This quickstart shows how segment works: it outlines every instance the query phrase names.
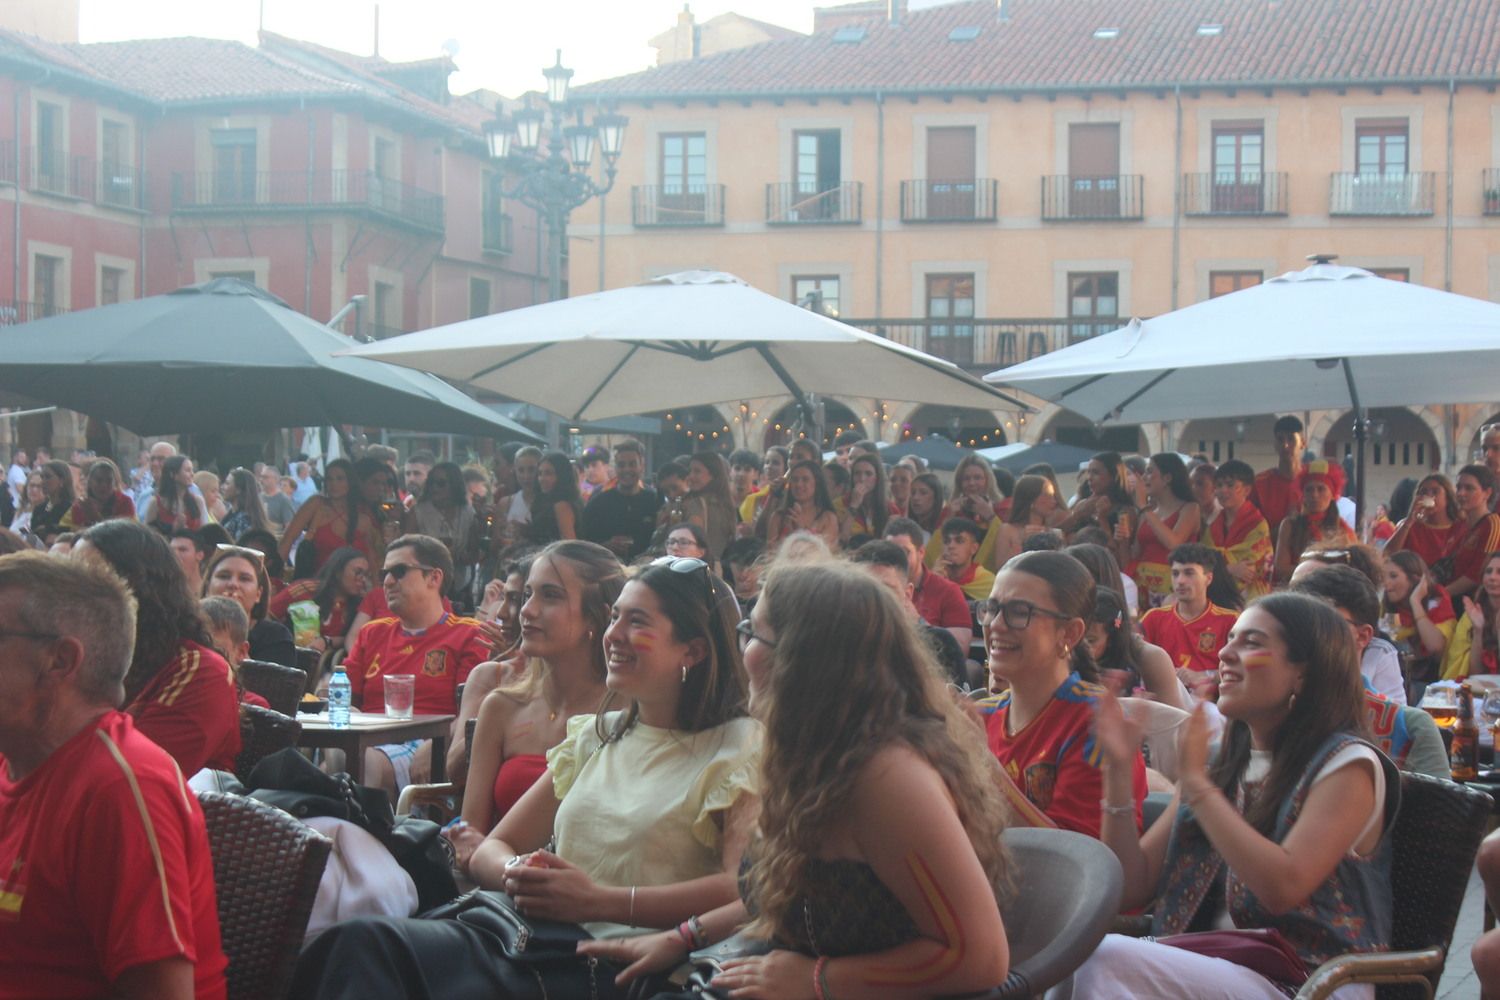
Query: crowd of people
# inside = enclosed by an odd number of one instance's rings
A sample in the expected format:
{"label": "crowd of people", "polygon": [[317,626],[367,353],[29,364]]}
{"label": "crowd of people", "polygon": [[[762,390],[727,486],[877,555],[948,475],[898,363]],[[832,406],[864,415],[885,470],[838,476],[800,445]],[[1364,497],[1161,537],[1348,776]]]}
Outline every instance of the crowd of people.
{"label": "crowd of people", "polygon": [[[1351,524],[1340,463],[1308,456],[1298,420],[1276,423],[1277,466],[1100,452],[1076,472],[1037,465],[1016,476],[971,454],[947,477],[909,456],[888,466],[875,443],[841,435],[827,457],[806,438],[756,453],[703,451],[650,464],[643,444],[628,438],[578,455],[511,445],[468,465],[371,445],[356,460],[205,471],[162,441],[126,475],[107,457],[13,456],[0,561],[0,849],[0,935],[0,965],[37,995],[222,996],[223,968],[202,817],[189,793],[239,754],[243,662],[316,663],[314,686],[341,664],[358,710],[382,712],[389,678],[413,678],[415,713],[455,716],[445,762],[456,814],[443,831],[458,876],[522,919],[576,924],[578,962],[519,962],[479,920],[382,911],[333,924],[303,951],[294,997],[675,996],[666,977],[694,950],[728,938],[755,942],[725,961],[713,987],[733,997],[923,997],[977,991],[1003,982],[1011,964],[1001,914],[1015,875],[999,834],[1008,824],[1072,830],[1101,840],[1121,862],[1127,910],[1151,913],[1154,940],[1109,935],[1058,996],[1282,996],[1327,957],[1389,946],[1391,838],[1404,770],[1449,776],[1441,730],[1418,705],[1428,684],[1500,672],[1499,428],[1485,428],[1485,461],[1403,486],[1379,516]],[[368,750],[363,780],[394,795],[432,775],[430,740]],[[1276,970],[1182,941],[1207,930],[1253,930],[1283,957]],[[120,847],[82,859],[72,840],[86,827]]]}

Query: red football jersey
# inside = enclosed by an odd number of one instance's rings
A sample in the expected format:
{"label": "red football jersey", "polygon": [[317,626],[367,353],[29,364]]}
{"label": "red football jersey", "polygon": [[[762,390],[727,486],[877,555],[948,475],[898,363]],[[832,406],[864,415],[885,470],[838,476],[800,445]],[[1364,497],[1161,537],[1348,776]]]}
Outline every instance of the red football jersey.
{"label": "red football jersey", "polygon": [[1218,671],[1219,652],[1227,641],[1228,634],[1238,616],[1236,612],[1220,607],[1209,602],[1203,613],[1189,621],[1182,618],[1175,605],[1155,608],[1147,612],[1140,621],[1141,630],[1146,640],[1164,649],[1172,658],[1174,666],[1198,672]]}
{"label": "red football jersey", "polygon": [[420,632],[406,632],[397,618],[372,619],[359,633],[344,663],[350,682],[354,702],[365,712],[384,711],[383,678],[389,675],[414,675],[414,713],[421,715],[450,715],[456,711],[455,687],[466,680],[473,667],[489,658],[490,649],[475,619],[445,614],[437,623]]}

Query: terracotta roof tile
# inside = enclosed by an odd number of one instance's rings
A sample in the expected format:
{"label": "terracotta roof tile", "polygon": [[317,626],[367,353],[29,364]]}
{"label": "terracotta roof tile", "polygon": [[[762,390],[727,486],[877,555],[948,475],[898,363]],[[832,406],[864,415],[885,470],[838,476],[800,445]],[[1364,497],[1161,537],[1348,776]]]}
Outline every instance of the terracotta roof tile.
{"label": "terracotta roof tile", "polygon": [[[838,42],[831,30],[663,66],[577,88],[591,96],[658,97],[947,91],[1025,91],[1100,88],[1157,88],[1175,85],[1324,85],[1500,79],[1500,0],[1005,0],[1006,21],[999,19],[995,0],[971,0],[905,13],[899,26],[873,19],[860,42]],[[950,31],[963,27],[980,29],[973,41],[949,41]],[[1218,35],[1198,34],[1203,24],[1222,25]],[[1095,38],[1100,28],[1118,28],[1116,38]]]}
{"label": "terracotta roof tile", "polygon": [[350,95],[357,89],[348,84],[236,41],[189,37],[68,45],[64,47],[99,77],[136,94],[165,103],[231,98],[297,95]]}

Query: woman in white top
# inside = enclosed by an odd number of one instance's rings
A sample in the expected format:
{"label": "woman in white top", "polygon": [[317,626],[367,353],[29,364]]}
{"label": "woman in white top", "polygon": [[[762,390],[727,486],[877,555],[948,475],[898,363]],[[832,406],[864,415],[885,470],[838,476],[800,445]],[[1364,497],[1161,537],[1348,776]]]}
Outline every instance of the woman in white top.
{"label": "woman in white top", "polygon": [[[1392,916],[1389,831],[1399,803],[1399,778],[1393,764],[1362,738],[1364,710],[1358,658],[1350,628],[1330,605],[1302,594],[1277,594],[1260,599],[1241,613],[1220,656],[1220,710],[1229,721],[1219,755],[1210,761],[1206,718],[1201,706],[1183,726],[1177,792],[1170,807],[1143,836],[1136,830],[1128,766],[1140,744],[1140,730],[1112,700],[1102,705],[1097,728],[1105,779],[1101,837],[1119,857],[1125,874],[1124,909],[1156,899],[1152,941],[1109,935],[1073,978],[1072,997],[1276,998],[1324,960],[1346,952],[1377,950],[1389,944]],[[1278,983],[1232,962],[1161,941],[1162,937],[1209,929],[1264,929],[1277,932],[1295,955]],[[1339,998],[1372,995],[1371,987],[1340,989]]]}
{"label": "woman in white top", "polygon": [[[619,594],[604,639],[610,695],[627,703],[626,709],[570,719],[567,739],[548,753],[548,774],[530,788],[475,851],[468,869],[481,888],[506,891],[524,917],[581,923],[594,937],[628,934],[639,928],[667,928],[737,898],[735,876],[754,813],[761,741],[759,726],[747,717],[744,676],[734,632],[736,605],[728,585],[709,574],[702,560],[668,558],[649,566]],[[624,996],[607,962],[543,972],[545,983],[507,961],[483,932],[459,921],[370,919],[339,925],[318,938],[302,956],[291,996],[354,998],[385,996],[447,997]]]}

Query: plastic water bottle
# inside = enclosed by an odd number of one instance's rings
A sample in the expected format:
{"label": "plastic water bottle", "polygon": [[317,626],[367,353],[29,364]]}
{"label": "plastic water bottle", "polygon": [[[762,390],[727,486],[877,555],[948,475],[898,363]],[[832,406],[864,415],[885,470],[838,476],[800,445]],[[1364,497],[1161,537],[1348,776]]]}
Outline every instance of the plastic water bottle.
{"label": "plastic water bottle", "polygon": [[343,665],[336,665],[330,681],[327,695],[330,724],[335,728],[347,728],[350,722],[351,686]]}

